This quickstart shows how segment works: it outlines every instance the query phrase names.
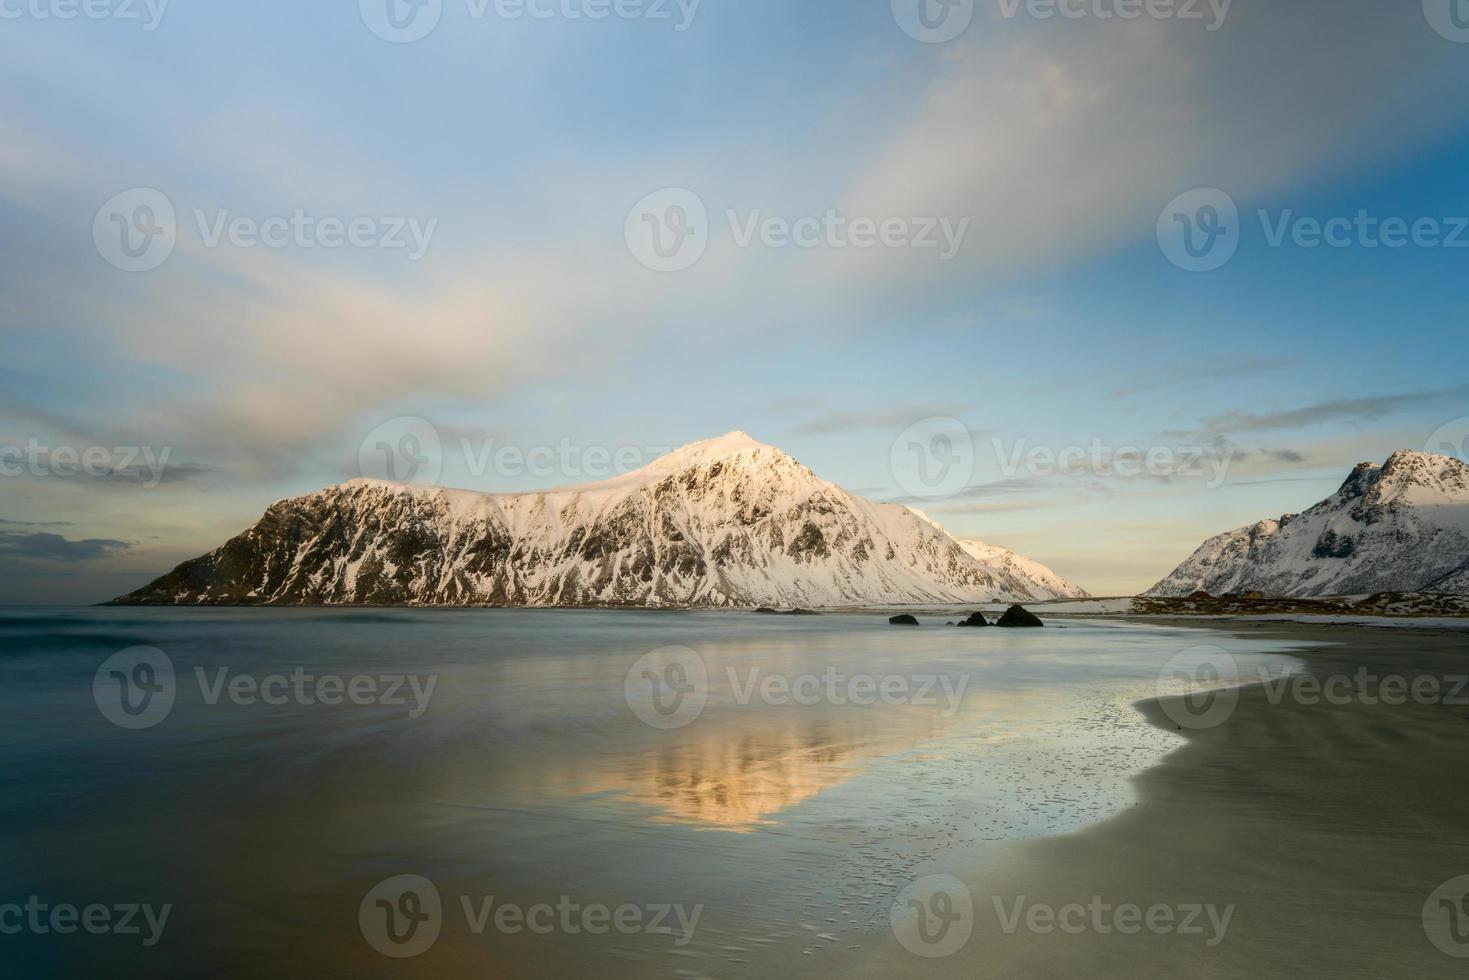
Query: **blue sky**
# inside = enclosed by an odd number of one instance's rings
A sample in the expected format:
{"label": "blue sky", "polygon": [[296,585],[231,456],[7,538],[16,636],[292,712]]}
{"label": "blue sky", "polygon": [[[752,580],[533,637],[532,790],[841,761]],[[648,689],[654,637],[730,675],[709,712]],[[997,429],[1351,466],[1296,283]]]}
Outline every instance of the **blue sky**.
{"label": "blue sky", "polygon": [[[1345,247],[1272,246],[1260,217],[1429,220],[1447,236],[1467,214],[1469,45],[1437,33],[1420,3],[1235,1],[1217,31],[1185,19],[1102,19],[1115,0],[1088,0],[1079,18],[1048,18],[978,0],[968,30],[941,44],[913,38],[898,26],[905,0],[804,4],[710,0],[657,17],[572,18],[589,0],[557,0],[547,19],[475,17],[467,0],[443,0],[437,27],[415,43],[391,43],[369,29],[375,2],[167,4],[152,31],[136,20],[41,17],[53,0],[26,0],[0,19],[0,447],[103,448],[122,466],[128,446],[169,452],[162,483],[134,471],[80,479],[49,465],[0,478],[0,602],[94,602],[133,588],[250,524],[269,501],[359,475],[362,440],[397,416],[428,419],[443,440],[443,482],[501,491],[573,483],[588,467],[537,473],[466,465],[460,445],[660,448],[743,428],[843,485],[883,499],[912,500],[952,530],[1027,552],[1098,594],[1135,592],[1163,576],[1207,535],[1315,503],[1359,460],[1379,460],[1465,418],[1469,246],[1373,247],[1353,230]],[[921,248],[740,245],[727,212],[737,220],[814,216],[968,223],[956,255]],[[1239,210],[1236,252],[1211,272],[1180,269],[1157,231],[1165,206],[1198,187],[1222,190]],[[326,249],[299,235],[274,248],[207,236],[221,216],[259,222],[300,212],[314,219],[368,219],[375,243],[401,222],[432,230],[422,258],[373,244]],[[691,191],[707,211],[706,248],[687,269],[653,272],[626,231],[634,204],[665,187]],[[963,489],[919,502],[892,468],[893,443],[924,418],[957,418],[972,434]],[[1098,445],[1111,454],[1203,448],[1229,465],[1222,477],[1007,471],[1004,456]],[[156,269],[124,272],[93,235],[99,212],[135,215],[137,187],[161,193],[175,211],[173,249]]]}

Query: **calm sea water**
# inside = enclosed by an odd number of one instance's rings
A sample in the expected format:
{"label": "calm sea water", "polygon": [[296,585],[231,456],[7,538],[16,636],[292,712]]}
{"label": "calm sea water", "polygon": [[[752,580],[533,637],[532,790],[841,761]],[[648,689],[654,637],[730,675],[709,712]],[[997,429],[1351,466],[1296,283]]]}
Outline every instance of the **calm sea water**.
{"label": "calm sea water", "polygon": [[1206,642],[1227,648],[1243,666],[1288,662],[1265,642],[1176,628],[1075,621],[1043,630],[894,629],[873,613],[794,618],[718,612],[193,610],[103,609],[0,611],[0,951],[10,976],[820,976],[824,950],[891,943],[890,906],[913,879],[980,866],[992,842],[1068,832],[1132,804],[1128,778],[1179,744],[1176,735],[1147,726],[1131,704],[1155,693],[1158,670],[1179,652]]}

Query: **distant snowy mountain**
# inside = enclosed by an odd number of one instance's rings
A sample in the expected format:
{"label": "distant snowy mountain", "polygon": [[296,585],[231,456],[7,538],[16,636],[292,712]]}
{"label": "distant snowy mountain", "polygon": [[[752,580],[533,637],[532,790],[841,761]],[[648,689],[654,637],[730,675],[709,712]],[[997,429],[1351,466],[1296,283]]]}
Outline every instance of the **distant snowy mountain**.
{"label": "distant snowy mountain", "polygon": [[638,471],[603,482],[543,492],[499,495],[358,480],[272,505],[257,524],[209,554],[185,563],[119,603],[423,604],[444,605],[818,606],[1034,599],[1043,595],[1023,558],[1014,567],[977,558],[926,517],[904,506],[870,502],[820,478],[786,454],[738,432],[681,448]]}
{"label": "distant snowy mountain", "polygon": [[1202,589],[1216,596],[1232,592],[1259,591],[1271,597],[1306,597],[1387,592],[1469,593],[1469,466],[1455,458],[1419,452],[1399,451],[1382,466],[1360,463],[1335,495],[1300,514],[1267,521],[1211,538],[1175,571],[1144,594],[1150,596],[1180,596]]}
{"label": "distant snowy mountain", "polygon": [[1088,592],[1064,579],[1047,567],[1032,559],[1017,554],[1003,547],[971,539],[959,540],[959,546],[989,569],[999,579],[1008,583],[1020,583],[1035,599],[1076,598],[1091,597]]}

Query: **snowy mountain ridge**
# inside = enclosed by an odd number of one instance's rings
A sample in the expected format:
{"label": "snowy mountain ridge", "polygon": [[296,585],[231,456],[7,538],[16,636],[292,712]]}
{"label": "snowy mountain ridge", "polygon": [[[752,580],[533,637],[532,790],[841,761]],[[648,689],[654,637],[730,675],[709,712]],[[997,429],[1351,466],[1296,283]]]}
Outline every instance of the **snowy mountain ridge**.
{"label": "snowy mountain ridge", "polygon": [[1298,598],[1390,592],[1469,593],[1469,467],[1456,458],[1422,452],[1398,451],[1381,466],[1365,462],[1356,467],[1335,494],[1303,512],[1261,522],[1210,538],[1170,575],[1145,592],[1146,596],[1182,596],[1201,590],[1216,595],[1257,590],[1269,596]]}
{"label": "snowy mountain ridge", "polygon": [[129,604],[292,604],[719,607],[950,603],[1051,597],[1060,580],[1042,566],[1014,555],[994,563],[955,540],[929,518],[901,505],[873,503],[822,479],[788,455],[737,431],[682,447],[633,472],[601,482],[538,492],[495,494],[358,480],[273,504],[258,523],[209,554],[185,563],[148,586],[116,601]]}

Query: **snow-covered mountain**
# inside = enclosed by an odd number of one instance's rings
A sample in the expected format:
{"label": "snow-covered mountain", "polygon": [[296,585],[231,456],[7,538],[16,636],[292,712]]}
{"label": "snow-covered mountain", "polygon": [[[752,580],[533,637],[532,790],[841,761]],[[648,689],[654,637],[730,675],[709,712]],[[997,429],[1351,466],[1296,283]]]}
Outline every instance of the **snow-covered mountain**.
{"label": "snow-covered mountain", "polygon": [[500,495],[357,480],[272,505],[257,524],[211,553],[186,563],[118,603],[414,604],[443,605],[825,606],[850,604],[951,603],[1039,597],[1030,577],[978,560],[932,520],[902,505],[872,503],[816,476],[788,455],[738,432],[681,448],[642,469],[604,482],[542,492]]}
{"label": "snow-covered mountain", "polygon": [[1211,538],[1175,571],[1144,594],[1150,596],[1180,596],[1202,589],[1214,595],[1257,590],[1273,597],[1306,597],[1387,592],[1469,593],[1469,467],[1456,458],[1402,450],[1393,454],[1383,466],[1360,463],[1334,495],[1300,514],[1269,520]]}
{"label": "snow-covered mountain", "polygon": [[1020,581],[1035,599],[1076,598],[1090,598],[1090,593],[1064,579],[1046,566],[1032,559],[1015,553],[1003,547],[972,539],[963,539],[958,542],[963,549],[1003,581]]}

